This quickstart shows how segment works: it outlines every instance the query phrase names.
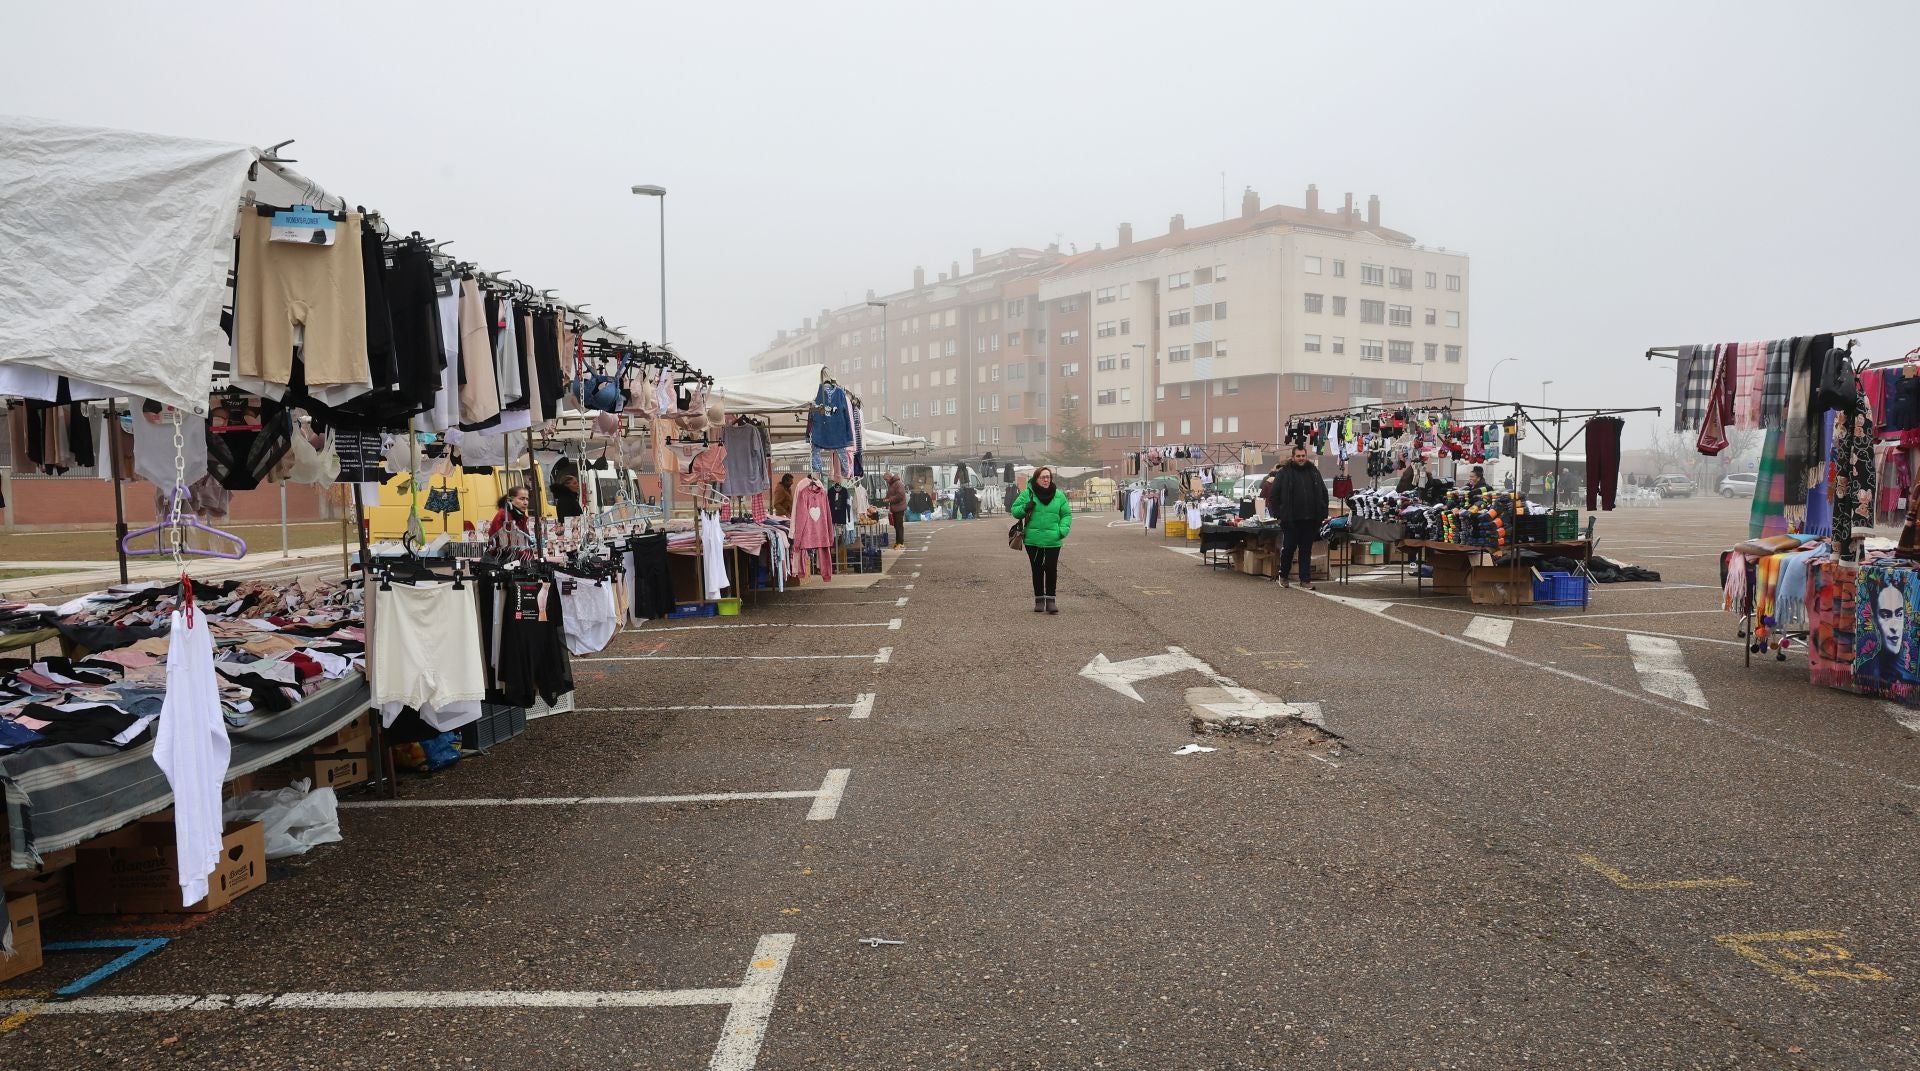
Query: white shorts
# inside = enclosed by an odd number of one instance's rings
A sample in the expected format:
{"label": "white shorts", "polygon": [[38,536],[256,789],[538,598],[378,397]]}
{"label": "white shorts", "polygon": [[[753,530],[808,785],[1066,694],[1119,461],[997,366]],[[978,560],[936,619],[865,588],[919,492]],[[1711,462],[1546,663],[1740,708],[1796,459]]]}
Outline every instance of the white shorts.
{"label": "white shorts", "polygon": [[369,671],[372,705],[381,709],[384,724],[391,725],[403,707],[415,707],[432,726],[445,732],[478,719],[486,693],[476,595],[471,581],[457,590],[451,583],[397,584],[384,590],[372,585],[373,606],[368,625],[371,632]]}
{"label": "white shorts", "polygon": [[593,580],[556,572],[556,586],[560,593],[566,645],[571,655],[584,656],[599,652],[605,648],[618,628],[620,612],[616,600],[614,580]]}

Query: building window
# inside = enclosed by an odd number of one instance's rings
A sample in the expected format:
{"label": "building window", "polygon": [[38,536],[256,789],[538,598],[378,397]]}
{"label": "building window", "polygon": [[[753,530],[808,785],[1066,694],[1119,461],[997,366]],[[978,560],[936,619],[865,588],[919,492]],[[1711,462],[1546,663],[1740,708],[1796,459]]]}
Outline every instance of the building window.
{"label": "building window", "polygon": [[1461,277],[1458,275],[1450,274],[1446,276],[1446,288],[1448,291],[1457,292],[1461,290]]}
{"label": "building window", "polygon": [[1169,347],[1166,358],[1171,362],[1185,362],[1191,359],[1191,348],[1187,346]]}
{"label": "building window", "polygon": [[1361,285],[1372,286],[1384,286],[1385,280],[1385,269],[1383,265],[1367,264],[1363,263],[1361,267]]}
{"label": "building window", "polygon": [[945,413],[950,416],[957,414],[957,400],[949,397],[946,401]]}
{"label": "building window", "polygon": [[1230,377],[1224,381],[1225,387],[1225,393],[1229,395],[1237,395],[1240,390],[1239,381],[1237,377]]}
{"label": "building window", "polygon": [[1119,329],[1119,334],[1123,336],[1130,334],[1130,319],[1124,318],[1118,321]]}
{"label": "building window", "polygon": [[1130,404],[1131,400],[1131,388],[1119,388],[1119,400],[1121,404]]}
{"label": "building window", "polygon": [[1060,367],[1060,374],[1064,377],[1074,377],[1078,375],[1080,370],[1080,364],[1077,362],[1063,362]]}
{"label": "building window", "polygon": [[1293,376],[1293,389],[1297,392],[1307,392],[1310,388],[1311,380],[1310,376],[1297,374]]}
{"label": "building window", "polygon": [[990,396],[990,411],[995,412],[1000,411],[1000,395],[996,393]]}
{"label": "building window", "polygon": [[1324,295],[1316,293],[1304,293],[1304,313],[1317,314],[1323,312]]}
{"label": "building window", "polygon": [[990,349],[996,352],[1000,350],[1001,346],[1000,334],[996,332],[990,336]]}
{"label": "building window", "polygon": [[1386,382],[1386,393],[1390,396],[1405,396],[1408,392],[1408,385],[1406,381],[1402,380],[1390,380]]}
{"label": "building window", "polygon": [[1218,339],[1213,343],[1214,349],[1213,354],[1216,359],[1225,359],[1228,355],[1227,341],[1223,339]]}
{"label": "building window", "polygon": [[1180,421],[1180,435],[1186,436],[1191,434],[1191,427],[1192,423],[1190,419],[1184,419]]}
{"label": "building window", "polygon": [[1393,305],[1388,307],[1389,317],[1389,324],[1395,326],[1411,326],[1413,321],[1413,310],[1411,306]]}
{"label": "building window", "polygon": [[1446,314],[1446,326],[1450,328],[1459,328],[1461,325],[1460,312],[1453,310],[1449,310]]}
{"label": "building window", "polygon": [[1078,297],[1065,299],[1060,300],[1058,304],[1058,311],[1063,313],[1077,311],[1079,307]]}
{"label": "building window", "polygon": [[945,355],[949,357],[955,356],[957,352],[957,341],[953,339],[949,339],[945,341],[944,348]]}
{"label": "building window", "polygon": [[1336,259],[1331,262],[1331,273],[1333,277],[1340,278],[1344,278],[1346,275],[1344,260]]}
{"label": "building window", "polygon": [[982,413],[987,412],[987,399],[984,395],[976,399],[977,405],[977,412]]}
{"label": "building window", "polygon": [[1007,334],[1007,345],[1010,349],[1019,347],[1021,342],[1021,332],[1015,331]]}
{"label": "building window", "polygon": [[1117,396],[1117,391],[1110,389],[1105,390],[1101,390],[1096,393],[1096,404],[1103,406],[1116,404]]}
{"label": "building window", "polygon": [[1437,288],[1437,273],[1433,272],[1425,272],[1425,288],[1430,290]]}
{"label": "building window", "polygon": [[991,442],[998,445],[1001,441],[1001,431],[1000,427],[996,425],[992,430],[991,437]]}
{"label": "building window", "polygon": [[1216,320],[1223,320],[1228,317],[1227,306],[1227,302],[1220,302],[1214,304],[1213,311],[1213,318]]}
{"label": "building window", "polygon": [[1113,321],[1100,322],[1096,326],[1096,338],[1102,338],[1113,337],[1117,332],[1117,324]]}
{"label": "building window", "polygon": [[1217,264],[1214,268],[1214,279],[1216,283],[1226,281],[1228,277],[1228,270],[1226,265],[1222,264]]}
{"label": "building window", "polygon": [[1219,434],[1224,431],[1224,417],[1212,417],[1212,433]]}
{"label": "building window", "polygon": [[1429,362],[1436,361],[1438,356],[1438,345],[1434,343],[1424,343],[1424,361]]}
{"label": "building window", "polygon": [[1181,309],[1169,312],[1167,320],[1168,327],[1180,326],[1189,324],[1191,320],[1191,309]]}
{"label": "building window", "polygon": [[1059,338],[1061,344],[1066,345],[1074,344],[1078,342],[1080,337],[1080,330],[1074,330],[1061,332]]}
{"label": "building window", "polygon": [[1169,290],[1187,288],[1190,284],[1190,274],[1185,272],[1171,274],[1167,276],[1167,286]]}
{"label": "building window", "polygon": [[946,445],[950,447],[957,445],[958,431],[954,429],[949,429],[946,434]]}
{"label": "building window", "polygon": [[1425,324],[1429,326],[1437,325],[1438,321],[1438,311],[1430,307],[1425,309],[1424,320]]}
{"label": "building window", "polygon": [[1228,416],[1226,433],[1233,434],[1240,432],[1240,418],[1237,416]]}
{"label": "building window", "polygon": [[1334,377],[1322,377],[1321,386],[1322,391],[1330,393],[1336,391],[1336,381]]}
{"label": "building window", "polygon": [[1412,363],[1412,341],[1396,340],[1389,340],[1388,345],[1388,360],[1393,363]]}
{"label": "building window", "polygon": [[1321,352],[1322,344],[1322,339],[1320,335],[1316,334],[1307,334],[1303,336],[1304,342],[1303,349],[1307,352],[1314,353]]}
{"label": "building window", "polygon": [[1212,396],[1219,397],[1224,393],[1224,385],[1222,381],[1218,380],[1213,380],[1209,382]]}
{"label": "building window", "polygon": [[985,445],[987,440],[987,429],[983,427],[976,429],[976,443],[979,445]]}
{"label": "building window", "polygon": [[1016,410],[1021,408],[1022,397],[1018,394],[1009,394],[1007,398],[1006,408],[1010,410]]}
{"label": "building window", "polygon": [[1166,433],[1164,421],[1155,421],[1154,434],[1157,437],[1164,437]]}
{"label": "building window", "polygon": [[1214,343],[1210,342],[1196,342],[1194,345],[1194,357],[1199,358],[1211,357],[1215,355]]}
{"label": "building window", "polygon": [[1096,305],[1112,303],[1117,300],[1116,287],[1106,287],[1095,291]]}
{"label": "building window", "polygon": [[1361,339],[1360,344],[1360,359],[1366,361],[1380,361],[1384,359],[1383,345],[1380,340]]}
{"label": "building window", "polygon": [[1194,307],[1193,312],[1195,322],[1210,322],[1213,318],[1213,307],[1209,304],[1202,304]]}
{"label": "building window", "polygon": [[1101,356],[1096,358],[1096,370],[1104,372],[1116,370],[1116,358],[1110,355],[1108,356]]}
{"label": "building window", "polygon": [[1347,297],[1337,295],[1332,297],[1332,314],[1336,316],[1345,316],[1347,311]]}
{"label": "building window", "polygon": [[944,317],[945,326],[950,328],[956,326],[957,318],[957,311],[952,308],[945,310]]}
{"label": "building window", "polygon": [[1322,261],[1320,257],[1316,256],[1306,256],[1304,259],[1304,273],[1316,275],[1322,274]]}
{"label": "building window", "polygon": [[1024,363],[1008,364],[1006,377],[1009,381],[1016,380],[1024,380],[1026,377],[1026,367]]}
{"label": "building window", "polygon": [[1390,268],[1388,281],[1390,287],[1400,289],[1413,289],[1413,274],[1411,269],[1401,268]]}
{"label": "building window", "polygon": [[1213,282],[1213,276],[1212,269],[1208,267],[1203,267],[1194,270],[1193,274],[1193,281],[1197,284],[1209,284]]}
{"label": "building window", "polygon": [[1445,358],[1448,363],[1459,363],[1461,359],[1461,351],[1462,347],[1458,345],[1447,345],[1445,348]]}
{"label": "building window", "polygon": [[1006,307],[1006,312],[1008,317],[1020,317],[1025,315],[1026,298],[1007,300]]}
{"label": "building window", "polygon": [[1345,350],[1345,341],[1343,336],[1333,336],[1330,341],[1331,343],[1331,353],[1336,354],[1344,354]]}
{"label": "building window", "polygon": [[987,352],[987,341],[985,337],[978,337],[976,340],[976,353],[983,354]]}
{"label": "building window", "polygon": [[1166,389],[1164,385],[1156,385],[1155,392],[1155,400],[1165,400],[1166,396]]}
{"label": "building window", "polygon": [[946,372],[945,385],[952,386],[957,383],[957,369],[948,369]]}
{"label": "building window", "polygon": [[1360,321],[1364,324],[1385,324],[1385,302],[1378,300],[1369,300],[1363,299],[1360,303]]}

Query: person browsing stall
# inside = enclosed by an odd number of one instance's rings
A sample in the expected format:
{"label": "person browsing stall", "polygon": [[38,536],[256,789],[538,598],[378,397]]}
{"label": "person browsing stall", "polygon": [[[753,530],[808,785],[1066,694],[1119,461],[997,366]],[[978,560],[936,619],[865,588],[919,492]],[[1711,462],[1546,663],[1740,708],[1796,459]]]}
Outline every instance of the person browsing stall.
{"label": "person browsing stall", "polygon": [[1297,552],[1299,560],[1299,576],[1302,587],[1311,592],[1313,546],[1329,513],[1329,496],[1326,485],[1317,467],[1309,459],[1305,447],[1295,445],[1292,449],[1289,461],[1276,474],[1268,504],[1271,516],[1282,523],[1282,545],[1277,582],[1284,586],[1288,585],[1290,568]]}
{"label": "person browsing stall", "polygon": [[489,540],[497,550],[516,550],[533,546],[530,518],[530,490],[524,486],[514,486],[499,501],[499,510],[486,529]]}
{"label": "person browsing stall", "polygon": [[1072,525],[1072,512],[1066,494],[1055,487],[1052,468],[1043,466],[1036,471],[1009,511],[1024,522],[1023,540],[1030,567],[1034,599],[1034,612],[1058,614],[1057,589],[1058,563],[1062,547]]}
{"label": "person browsing stall", "polygon": [[890,472],[885,476],[886,484],[884,504],[888,511],[893,532],[894,548],[903,547],[905,542],[904,526],[908,505],[908,495],[904,484],[898,474]]}

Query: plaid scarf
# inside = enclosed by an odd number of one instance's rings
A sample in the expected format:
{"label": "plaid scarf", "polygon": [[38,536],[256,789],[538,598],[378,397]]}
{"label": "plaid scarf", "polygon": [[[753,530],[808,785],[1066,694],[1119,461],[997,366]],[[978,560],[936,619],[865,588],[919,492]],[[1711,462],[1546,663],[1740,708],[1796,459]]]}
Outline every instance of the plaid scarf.
{"label": "plaid scarf", "polygon": [[1763,386],[1762,400],[1759,415],[1761,428],[1771,429],[1782,426],[1786,412],[1792,375],[1792,356],[1794,347],[1801,339],[1776,339],[1766,343],[1766,364],[1762,380]]}
{"label": "plaid scarf", "polygon": [[1681,432],[1699,429],[1704,419],[1711,394],[1716,363],[1712,347],[1688,345],[1680,347],[1676,363],[1675,430]]}

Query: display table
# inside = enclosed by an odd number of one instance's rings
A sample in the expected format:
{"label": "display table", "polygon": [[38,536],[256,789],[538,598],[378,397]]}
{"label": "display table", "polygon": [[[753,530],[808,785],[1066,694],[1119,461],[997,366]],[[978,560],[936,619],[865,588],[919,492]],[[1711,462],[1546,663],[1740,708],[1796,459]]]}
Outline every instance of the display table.
{"label": "display table", "polygon": [[[1580,563],[1583,571],[1593,552],[1590,539],[1519,544],[1496,548],[1422,539],[1404,539],[1398,545],[1405,551],[1417,551],[1431,568],[1431,582],[1415,570],[1416,592],[1431,588],[1437,595],[1476,596],[1475,584],[1491,597],[1484,601],[1515,605],[1531,603],[1535,571],[1521,564],[1519,552],[1531,552],[1541,556],[1572,559]],[[1495,558],[1504,555],[1506,562],[1496,563]]]}
{"label": "display table", "polygon": [[[30,869],[37,865],[36,856],[65,849],[170,807],[174,799],[167,779],[154,760],[152,738],[124,749],[102,744],[55,744],[0,755],[0,787],[4,792],[13,868]],[[267,767],[310,746],[345,726],[367,709],[370,694],[366,678],[356,673],[328,684],[293,707],[279,713],[255,714],[247,726],[230,729],[231,755],[228,780]]]}

